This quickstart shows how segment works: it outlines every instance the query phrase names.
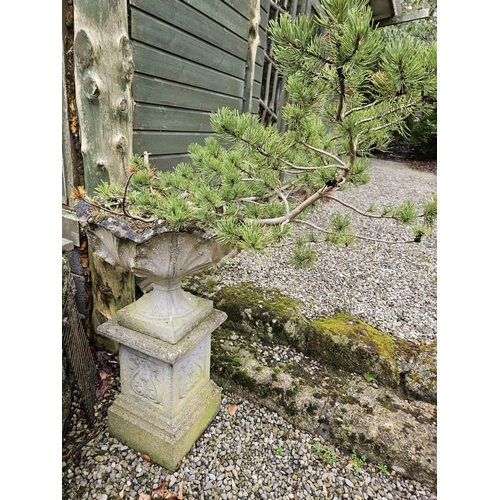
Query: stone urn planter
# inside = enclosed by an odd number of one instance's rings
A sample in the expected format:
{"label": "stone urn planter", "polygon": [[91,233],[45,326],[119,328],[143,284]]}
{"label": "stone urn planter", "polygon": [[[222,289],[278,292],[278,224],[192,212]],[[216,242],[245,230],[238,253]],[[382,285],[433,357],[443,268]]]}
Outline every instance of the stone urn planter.
{"label": "stone urn planter", "polygon": [[97,221],[92,220],[93,206],[81,200],[77,206],[77,215],[88,236],[89,243],[94,252],[110,264],[130,271],[138,277],[150,278],[154,289],[133,303],[120,310],[113,319],[99,326],[98,333],[119,343],[121,392],[108,410],[109,432],[126,445],[149,456],[153,460],[172,471],[219,411],[221,390],[210,378],[210,350],[211,334],[226,318],[226,314],[213,308],[213,303],[182,290],[181,283],[184,276],[197,273],[216,264],[231,251],[230,245],[220,245],[209,231],[198,231],[190,233],[170,231],[161,227],[136,233],[123,219],[111,215]]}

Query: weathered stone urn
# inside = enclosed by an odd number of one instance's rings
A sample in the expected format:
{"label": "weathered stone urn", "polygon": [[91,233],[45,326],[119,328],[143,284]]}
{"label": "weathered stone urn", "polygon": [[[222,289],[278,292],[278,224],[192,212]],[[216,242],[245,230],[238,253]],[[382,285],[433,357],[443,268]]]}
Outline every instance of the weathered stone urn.
{"label": "weathered stone urn", "polygon": [[158,228],[135,233],[123,219],[111,216],[97,222],[92,221],[92,205],[80,200],[77,207],[78,220],[85,227],[91,249],[108,263],[133,272],[136,276],[150,278],[154,289],[118,312],[115,318],[99,326],[98,333],[119,343],[121,392],[108,410],[109,432],[126,445],[149,456],[152,460],[172,471],[220,410],[221,389],[210,378],[210,352],[211,334],[226,318],[226,313],[214,309],[211,301],[194,296],[180,288],[184,276],[197,273],[216,264],[231,250],[230,245],[220,245],[211,233],[202,231],[190,233],[174,232]]}

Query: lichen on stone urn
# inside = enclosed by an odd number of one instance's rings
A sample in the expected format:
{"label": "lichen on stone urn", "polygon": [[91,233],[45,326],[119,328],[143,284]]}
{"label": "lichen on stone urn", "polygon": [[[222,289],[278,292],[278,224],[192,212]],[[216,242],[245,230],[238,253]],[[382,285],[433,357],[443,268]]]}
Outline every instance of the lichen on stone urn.
{"label": "lichen on stone urn", "polygon": [[94,252],[107,262],[130,271],[140,278],[149,278],[153,284],[153,289],[138,300],[118,311],[116,318],[120,325],[175,344],[188,332],[203,320],[213,309],[212,301],[195,296],[181,289],[181,282],[184,276],[198,273],[218,263],[231,249],[230,245],[220,244],[212,232],[199,230],[191,232],[173,231],[161,226],[148,229],[142,233],[133,230],[126,221],[114,215],[110,215],[102,219],[92,219],[93,207],[82,200],[77,206],[77,214],[88,235],[89,242]]}

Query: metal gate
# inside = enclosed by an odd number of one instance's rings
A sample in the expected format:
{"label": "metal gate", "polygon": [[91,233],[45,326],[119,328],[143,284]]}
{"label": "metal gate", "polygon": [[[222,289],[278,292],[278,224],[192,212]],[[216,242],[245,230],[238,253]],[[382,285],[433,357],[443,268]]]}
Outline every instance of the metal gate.
{"label": "metal gate", "polygon": [[[286,82],[284,76],[280,74],[273,58],[273,49],[271,41],[267,37],[264,56],[263,77],[262,82],[261,95],[259,101],[259,114],[261,122],[265,127],[276,122],[279,130],[283,130],[283,125],[281,119],[281,110],[287,99],[285,88]],[[269,19],[276,20],[284,13],[289,13],[293,19],[299,14],[310,15],[312,10],[318,5],[318,0],[278,0],[276,1],[270,0]]]}
{"label": "metal gate", "polygon": [[94,426],[94,409],[96,384],[95,377],[95,363],[91,353],[88,340],[84,330],[74,297],[75,290],[73,284],[73,278],[69,272],[66,281],[65,299],[63,308],[62,321],[62,345],[68,364],[81,396],[89,424]]}

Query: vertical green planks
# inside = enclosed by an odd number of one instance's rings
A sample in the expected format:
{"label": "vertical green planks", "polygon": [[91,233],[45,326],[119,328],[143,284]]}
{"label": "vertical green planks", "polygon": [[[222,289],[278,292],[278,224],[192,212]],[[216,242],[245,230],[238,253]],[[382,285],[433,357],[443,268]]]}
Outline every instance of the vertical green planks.
{"label": "vertical green planks", "polygon": [[249,53],[248,44],[251,9],[251,3],[259,4],[259,0],[155,0],[130,0],[130,27],[135,73],[132,90],[134,99],[133,140],[133,152],[140,154],[147,150],[150,154],[150,161],[161,168],[169,169],[178,162],[187,160],[187,146],[193,142],[203,142],[211,133],[209,120],[211,113],[224,106],[242,111],[251,97],[254,76],[250,81],[247,68]]}

